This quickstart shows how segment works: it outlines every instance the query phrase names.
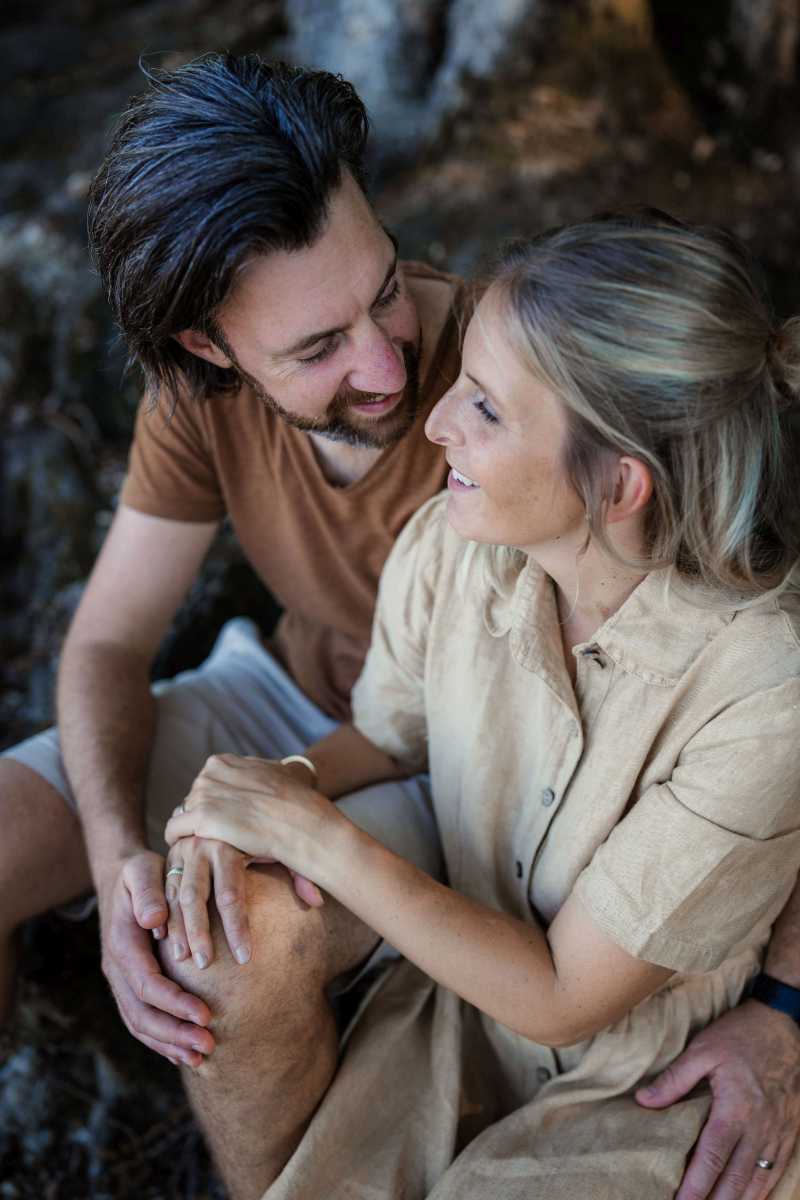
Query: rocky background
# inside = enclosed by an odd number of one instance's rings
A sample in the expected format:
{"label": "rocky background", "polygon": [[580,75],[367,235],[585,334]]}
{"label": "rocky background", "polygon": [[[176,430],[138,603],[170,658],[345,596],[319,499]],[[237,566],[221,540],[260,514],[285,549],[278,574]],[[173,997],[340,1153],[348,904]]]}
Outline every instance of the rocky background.
{"label": "rocky background", "polygon": [[[0,425],[0,748],[45,726],[51,718],[54,674],[61,639],[110,520],[123,471],[139,382],[129,374],[84,247],[84,199],[114,116],[142,85],[138,57],[171,66],[210,49],[253,51],[337,70],[353,81],[371,109],[375,127],[374,194],[380,213],[399,235],[404,253],[467,273],[502,239],[633,200],[654,204],[687,218],[731,226],[750,244],[766,273],[780,315],[800,310],[799,251],[800,133],[796,126],[800,0],[551,0],[326,0],[39,0],[5,0],[0,17]],[[30,924],[22,934],[22,979],[16,1021],[0,1046],[0,1198],[221,1197],[172,1070],[131,1040],[115,1016],[98,969],[96,924],[50,916]],[[156,663],[156,675],[168,674],[201,660],[225,618],[244,611],[269,625],[275,608],[223,530]]]}

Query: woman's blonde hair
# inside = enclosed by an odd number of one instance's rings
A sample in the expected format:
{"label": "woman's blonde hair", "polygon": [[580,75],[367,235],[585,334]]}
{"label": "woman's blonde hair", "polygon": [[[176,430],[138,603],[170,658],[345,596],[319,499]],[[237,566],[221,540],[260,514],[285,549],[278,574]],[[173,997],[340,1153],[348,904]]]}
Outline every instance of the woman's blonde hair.
{"label": "woman's blonde hair", "polygon": [[800,317],[776,327],[769,302],[742,245],[729,232],[684,224],[656,210],[643,210],[603,215],[511,245],[504,251],[491,279],[504,307],[510,340],[528,368],[549,385],[565,404],[569,428],[564,465],[571,482],[585,502],[589,534],[612,553],[603,525],[615,460],[621,452],[645,462],[653,477],[653,496],[647,512],[647,568],[671,567],[717,594],[722,589],[743,605],[796,584],[800,542],[800,442],[798,431],[800,372]]}

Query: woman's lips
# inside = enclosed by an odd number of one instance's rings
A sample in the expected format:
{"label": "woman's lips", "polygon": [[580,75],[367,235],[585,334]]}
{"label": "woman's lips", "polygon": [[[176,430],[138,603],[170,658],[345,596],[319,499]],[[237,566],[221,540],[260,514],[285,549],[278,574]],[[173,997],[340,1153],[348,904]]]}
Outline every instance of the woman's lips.
{"label": "woman's lips", "polygon": [[479,486],[454,468],[451,467],[448,477],[447,484],[449,489],[454,491],[465,492],[479,490]]}

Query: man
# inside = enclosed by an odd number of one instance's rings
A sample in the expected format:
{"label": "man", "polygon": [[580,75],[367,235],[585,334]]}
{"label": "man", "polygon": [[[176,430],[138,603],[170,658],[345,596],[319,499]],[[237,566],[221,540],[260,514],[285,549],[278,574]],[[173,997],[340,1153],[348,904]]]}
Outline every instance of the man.
{"label": "man", "polygon": [[[403,267],[361,190],[366,114],[350,86],[328,75],[216,55],[151,78],[149,91],[131,103],[91,192],[89,229],[95,260],[146,388],[120,507],[68,636],[59,675],[59,728],[70,791],[52,731],[15,749],[0,763],[5,837],[0,854],[5,1004],[10,1000],[11,934],[20,921],[95,886],[100,905],[104,969],[128,1029],[150,1047],[185,1067],[186,1086],[233,1200],[259,1196],[282,1169],[336,1068],[337,1034],[328,995],[376,949],[368,927],[275,864],[248,869],[244,858],[220,843],[183,843],[164,880],[162,826],[209,754],[230,751],[283,760],[337,727],[365,652],[378,575],[393,540],[415,508],[444,484],[446,464],[422,433],[424,417],[458,371],[458,319],[467,301],[455,282],[422,267]],[[707,1076],[716,1095],[712,1116],[684,1180],[679,1200],[717,1196],[762,1198],[782,1167],[798,1128],[800,1040],[791,1019],[753,1000],[702,1034],[643,1103],[670,1104]],[[150,692],[147,672],[157,646],[226,513],[255,569],[287,609],[268,654],[246,622],[227,627],[204,667]],[[430,871],[436,871],[435,845],[422,783],[391,781],[341,800],[352,819]],[[792,900],[766,965],[789,984],[800,985],[793,934],[800,903]],[[163,943],[161,973],[150,938]],[[212,888],[216,904],[209,930],[208,899]]]}

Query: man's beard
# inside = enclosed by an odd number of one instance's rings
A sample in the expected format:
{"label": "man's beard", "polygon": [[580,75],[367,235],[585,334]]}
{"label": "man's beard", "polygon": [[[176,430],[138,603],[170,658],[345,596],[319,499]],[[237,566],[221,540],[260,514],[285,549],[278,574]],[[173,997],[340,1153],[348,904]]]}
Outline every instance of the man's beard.
{"label": "man's beard", "polygon": [[420,410],[419,383],[419,366],[421,346],[405,341],[401,346],[406,373],[406,381],[401,398],[392,410],[383,417],[372,418],[351,413],[352,407],[385,397],[385,393],[370,394],[346,387],[340,389],[330,403],[324,416],[317,419],[308,419],[287,411],[271,396],[255,378],[237,366],[238,372],[254,393],[264,404],[294,428],[358,447],[382,449],[394,444],[410,430]]}

